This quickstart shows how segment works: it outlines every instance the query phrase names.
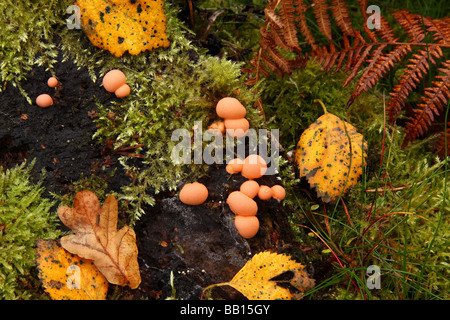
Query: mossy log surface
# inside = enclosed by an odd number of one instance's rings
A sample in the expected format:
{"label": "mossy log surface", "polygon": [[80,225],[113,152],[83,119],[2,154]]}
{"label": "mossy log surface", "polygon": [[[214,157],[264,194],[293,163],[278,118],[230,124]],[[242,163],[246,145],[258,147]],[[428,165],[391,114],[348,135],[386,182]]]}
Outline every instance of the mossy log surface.
{"label": "mossy log surface", "polygon": [[[238,189],[245,180],[240,174],[232,175],[226,172],[225,165],[213,165],[201,181],[207,186],[209,193],[207,202],[199,206],[187,206],[179,200],[176,191],[162,193],[157,196],[155,205],[146,207],[146,214],[135,223],[142,281],[137,291],[119,287],[120,299],[167,298],[173,294],[169,276],[173,272],[176,297],[182,299],[200,299],[204,287],[214,283],[229,281],[234,275],[255,253],[266,250],[298,254],[291,251],[298,247],[292,234],[287,216],[282,204],[273,199],[265,201],[257,200],[259,207],[260,230],[254,238],[246,240],[237,233],[233,221],[234,215],[226,204],[227,194]],[[33,100],[40,94],[47,93],[55,97],[55,104],[48,108],[39,108],[34,102],[31,106],[15,87],[9,85],[0,97],[0,164],[5,168],[10,168],[26,159],[37,159],[31,173],[37,182],[44,168],[46,172],[43,184],[47,191],[46,196],[51,197],[50,192],[62,195],[73,193],[73,182],[93,174],[103,175],[108,185],[106,192],[117,191],[123,186],[129,184],[130,180],[117,160],[119,156],[110,152],[108,148],[91,140],[96,128],[94,120],[97,109],[96,99],[103,105],[116,98],[100,86],[101,79],[94,83],[84,68],[79,69],[70,61],[59,61],[55,71],[64,87],[56,89],[49,88],[46,83],[51,74],[40,67],[34,67],[22,85]],[[213,290],[214,297],[240,299],[244,297],[236,290],[224,287]],[[277,176],[267,176],[256,180],[269,186],[281,183]]]}
{"label": "mossy log surface", "polygon": [[[286,214],[281,204],[272,199],[263,201],[256,198],[258,209],[257,216],[260,220],[260,228],[256,236],[247,240],[241,237],[234,226],[234,214],[225,202],[229,193],[238,189],[245,180],[240,174],[230,176],[223,166],[211,166],[207,175],[200,180],[209,189],[209,196],[206,202],[199,206],[190,206],[182,203],[176,195],[163,198],[150,208],[136,226],[137,241],[140,252],[139,260],[143,281],[139,289],[129,293],[134,299],[147,296],[149,291],[160,292],[164,296],[171,296],[171,288],[169,279],[170,271],[174,272],[174,286],[176,290],[176,297],[182,299],[200,299],[203,288],[211,284],[229,281],[255,253],[266,250],[289,253],[298,246],[293,238]],[[241,299],[240,293],[232,289],[218,288],[213,291],[213,297],[223,299]],[[275,175],[256,179],[260,184],[273,185],[279,183]]]}
{"label": "mossy log surface", "polygon": [[[100,87],[101,79],[94,84],[85,68],[78,69],[71,61],[60,62],[55,67],[55,71],[62,86],[55,89],[48,86],[47,81],[51,74],[42,67],[35,67],[27,74],[27,80],[22,82],[22,86],[33,101],[33,105],[29,104],[24,96],[15,87],[8,85],[6,89],[0,96],[0,165],[8,169],[25,158],[36,159],[36,164],[33,169],[33,178],[39,179],[42,169],[46,170],[44,185],[47,191],[62,194],[71,192],[71,184],[82,176],[88,176],[104,165],[108,168],[104,172],[111,172],[114,166],[109,164],[116,160],[117,156],[103,153],[102,146],[98,145],[92,140],[92,136],[96,129],[96,125],[93,120],[98,109],[95,100],[106,103],[116,97]],[[36,97],[44,93],[48,94],[54,98],[54,105],[47,108],[40,108],[35,103]],[[129,180],[119,173],[113,178],[120,180]],[[118,185],[126,183],[125,181],[117,181],[111,185]]]}

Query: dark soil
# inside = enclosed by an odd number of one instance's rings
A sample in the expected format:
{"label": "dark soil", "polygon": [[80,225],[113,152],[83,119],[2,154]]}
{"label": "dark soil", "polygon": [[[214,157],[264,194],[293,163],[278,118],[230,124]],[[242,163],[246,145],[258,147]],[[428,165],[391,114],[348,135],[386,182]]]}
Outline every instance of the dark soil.
{"label": "dark soil", "polygon": [[[229,281],[251,256],[260,251],[270,250],[282,253],[289,253],[300,259],[302,254],[292,250],[299,247],[295,242],[283,206],[275,200],[263,201],[257,200],[259,208],[260,230],[254,238],[246,240],[239,236],[234,226],[232,213],[224,201],[231,191],[237,190],[244,179],[241,175],[230,176],[223,166],[212,166],[208,175],[202,179],[210,193],[206,203],[199,206],[189,206],[181,203],[175,194],[160,195],[155,206],[150,207],[135,227],[139,252],[138,258],[141,271],[142,283],[136,291],[125,287],[111,286],[111,290],[122,299],[165,298],[172,296],[172,288],[169,275],[173,272],[176,297],[182,299],[201,299],[202,289],[211,284]],[[43,184],[47,191],[46,196],[51,197],[49,191],[62,195],[73,192],[73,182],[93,174],[105,176],[109,190],[118,190],[130,182],[117,161],[117,155],[107,153],[105,146],[92,140],[92,136],[96,129],[94,119],[97,111],[96,100],[105,105],[116,98],[100,87],[100,80],[93,84],[86,69],[78,69],[72,62],[58,62],[55,72],[63,86],[56,89],[49,88],[46,83],[51,74],[36,66],[28,75],[28,80],[21,84],[33,101],[40,93],[47,93],[54,97],[55,104],[47,108],[29,105],[17,88],[8,85],[0,97],[0,165],[5,169],[23,161],[36,161],[33,170],[33,180],[38,181],[43,169],[46,173]],[[242,294],[224,286],[213,290],[214,297],[230,299],[242,299]],[[259,179],[261,183],[272,185],[280,183],[274,175]],[[115,174],[110,176],[115,168]]]}
{"label": "dark soil", "polygon": [[[72,62],[61,62],[56,65],[55,72],[62,85],[55,88],[48,87],[47,80],[52,75],[41,67],[34,68],[28,75],[22,86],[33,101],[31,106],[17,88],[8,85],[0,95],[0,166],[8,168],[25,159],[36,161],[33,171],[33,177],[37,182],[43,169],[47,172],[43,184],[47,191],[59,194],[64,194],[72,190],[71,183],[98,171],[100,167],[105,166],[104,174],[109,174],[114,166],[115,156],[102,153],[103,147],[95,143],[91,138],[96,129],[96,125],[93,121],[97,111],[96,99],[103,105],[116,98],[100,86],[100,80],[96,84],[91,80],[86,69],[79,70]],[[37,96],[45,93],[51,95],[54,99],[54,105],[47,108],[40,108],[34,102]],[[110,183],[113,188],[128,183],[128,178],[119,172]]]}
{"label": "dark soil", "polygon": [[[144,216],[136,228],[138,247],[140,248],[139,261],[144,279],[138,291],[131,293],[134,298],[148,295],[150,291],[157,295],[171,296],[170,272],[173,271],[175,278],[174,284],[177,299],[197,299],[201,297],[203,288],[211,284],[229,281],[255,253],[266,250],[282,253],[289,253],[294,248],[298,248],[292,235],[289,223],[280,203],[275,200],[262,201],[257,199],[260,230],[254,238],[246,240],[238,234],[234,225],[234,214],[224,202],[230,192],[237,190],[245,179],[240,175],[230,176],[223,166],[211,168],[208,175],[200,181],[208,187],[209,195],[207,202],[200,206],[191,206],[183,204],[176,196],[164,198]],[[214,296],[223,299],[237,299],[242,297],[237,291],[220,289],[214,289]],[[257,179],[261,184],[272,185],[279,183],[275,176]]]}

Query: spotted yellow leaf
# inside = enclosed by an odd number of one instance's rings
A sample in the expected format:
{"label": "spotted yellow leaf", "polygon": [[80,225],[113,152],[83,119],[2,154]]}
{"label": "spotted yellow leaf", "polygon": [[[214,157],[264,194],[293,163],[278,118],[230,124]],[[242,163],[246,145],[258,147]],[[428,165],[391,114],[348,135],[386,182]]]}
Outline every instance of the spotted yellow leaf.
{"label": "spotted yellow leaf", "polygon": [[77,0],[76,4],[80,9],[81,21],[82,27],[92,44],[102,49],[109,50],[114,56],[121,57],[127,50],[130,54],[135,55],[146,50],[151,50],[158,47],[168,47],[169,43],[166,33],[166,19],[164,8],[164,2],[161,0]]}
{"label": "spotted yellow leaf", "polygon": [[[234,277],[231,281],[210,286],[205,289],[206,290],[216,286],[228,285],[234,288],[240,292],[250,300],[282,300],[299,299],[303,296],[301,294],[314,286],[314,280],[308,277],[307,273],[303,270],[304,266],[296,262],[286,255],[273,253],[268,251],[264,251],[254,255]],[[275,278],[287,272],[293,273],[289,280],[275,280]],[[292,293],[288,288],[280,285],[281,281],[296,288],[299,293]]]}
{"label": "spotted yellow leaf", "polygon": [[362,173],[363,167],[365,163],[367,144],[362,135],[358,132],[354,126],[327,112],[325,106],[319,101],[323,106],[325,113],[320,117],[303,132],[297,145],[295,157],[301,177],[306,177],[311,186],[316,189],[318,195],[325,203],[334,202],[350,188],[357,183],[357,179]]}
{"label": "spotted yellow leaf", "polygon": [[38,275],[46,291],[53,300],[105,300],[108,288],[108,282],[91,260],[86,260],[68,252],[59,245],[59,241],[55,240],[37,240],[37,266],[39,271]]}

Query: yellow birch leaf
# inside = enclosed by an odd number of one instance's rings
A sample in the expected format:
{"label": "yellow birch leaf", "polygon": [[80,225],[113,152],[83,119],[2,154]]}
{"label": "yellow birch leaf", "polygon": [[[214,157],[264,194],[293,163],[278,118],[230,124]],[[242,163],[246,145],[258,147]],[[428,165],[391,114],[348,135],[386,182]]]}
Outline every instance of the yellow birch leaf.
{"label": "yellow birch leaf", "polygon": [[53,300],[105,300],[108,288],[108,281],[99,271],[92,261],[81,258],[64,250],[59,244],[57,240],[37,240],[37,267],[39,271],[38,275],[46,291]]}
{"label": "yellow birch leaf", "polygon": [[320,100],[323,108],[326,113],[320,117],[304,131],[298,143],[295,155],[295,159],[299,168],[300,177],[306,177],[311,187],[315,188],[319,197],[325,202],[335,202],[339,196],[347,192],[351,187],[357,183],[357,179],[362,173],[363,167],[365,163],[367,144],[362,135],[358,133],[355,127],[332,114],[328,113]]}
{"label": "yellow birch leaf", "polygon": [[102,49],[109,50],[114,56],[121,57],[127,50],[131,55],[136,55],[146,50],[152,50],[158,47],[168,47],[169,43],[166,33],[166,18],[164,10],[164,2],[160,0],[77,0],[76,4],[80,9],[81,21],[82,27],[92,44]]}
{"label": "yellow birch leaf", "polygon": [[277,281],[272,279],[284,273],[289,271],[293,272],[293,278],[288,281],[284,281],[295,287],[300,292],[304,292],[314,286],[314,280],[309,278],[304,270],[304,266],[296,262],[286,255],[273,253],[268,251],[264,251],[254,255],[234,277],[231,281],[224,283],[216,284],[208,287],[204,290],[217,286],[228,285],[234,288],[240,292],[250,300],[283,300],[298,299],[302,296],[292,292],[287,288],[280,286],[279,283],[283,281]]}

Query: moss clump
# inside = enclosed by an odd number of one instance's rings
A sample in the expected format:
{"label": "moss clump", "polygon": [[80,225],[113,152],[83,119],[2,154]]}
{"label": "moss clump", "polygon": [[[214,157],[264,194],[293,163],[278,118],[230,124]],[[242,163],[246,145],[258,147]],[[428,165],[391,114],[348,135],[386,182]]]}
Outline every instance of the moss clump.
{"label": "moss clump", "polygon": [[196,179],[206,172],[207,164],[190,164],[177,164],[172,162],[171,155],[172,149],[179,141],[172,141],[172,134],[175,130],[186,129],[192,133],[195,125],[201,123],[204,132],[216,117],[214,108],[218,100],[225,96],[237,97],[247,109],[247,117],[253,129],[262,126],[262,118],[253,106],[259,97],[244,85],[245,80],[240,70],[242,66],[226,59],[206,55],[188,41],[180,29],[182,23],[175,18],[177,12],[167,4],[165,10],[168,18],[166,31],[171,45],[167,50],[161,48],[134,56],[126,54],[120,59],[90,45],[85,36],[80,37],[79,31],[67,30],[63,32],[61,41],[64,54],[80,66],[87,67],[94,81],[113,68],[118,68],[124,71],[132,93],[125,99],[115,101],[107,105],[100,105],[97,119],[98,129],[93,138],[102,142],[112,144],[114,149],[122,147],[136,147],[129,152],[134,155],[120,157],[120,163],[133,180],[131,184],[123,187],[119,198],[127,201],[132,206],[131,215],[132,220],[139,218],[144,212],[143,206],[154,204],[154,195],[164,191],[175,190],[180,180]]}
{"label": "moss clump", "polygon": [[[383,108],[382,99],[372,92],[368,94],[362,94],[348,110],[345,106],[354,89],[355,82],[350,83],[346,88],[341,87],[347,75],[342,72],[335,73],[323,71],[319,65],[309,60],[305,68],[295,70],[291,75],[287,75],[281,78],[276,75],[269,76],[262,84],[261,97],[264,107],[268,128],[280,129],[280,142],[284,150],[283,158],[280,162],[281,171],[280,175],[287,190],[289,191],[283,205],[290,207],[293,212],[299,212],[299,201],[307,200],[298,196],[301,192],[300,180],[296,174],[294,156],[288,152],[294,152],[301,135],[305,130],[323,114],[322,108],[313,101],[317,99],[322,101],[329,112],[354,125],[363,135],[368,144],[368,158],[376,158],[380,150],[381,137],[379,127],[368,134],[367,129],[374,124],[382,124],[383,119],[382,112]],[[308,200],[304,204],[309,207]],[[370,167],[373,162],[369,161]]]}
{"label": "moss clump", "polygon": [[[404,299],[449,299],[446,295],[450,288],[449,248],[450,240],[450,213],[448,185],[449,173],[448,160],[440,159],[427,149],[431,139],[413,142],[406,148],[400,148],[405,133],[398,129],[388,127],[386,135],[386,148],[382,166],[377,173],[355,188],[349,196],[349,202],[361,203],[359,214],[354,216],[362,228],[368,228],[366,239],[369,248],[378,243],[379,245],[371,254],[372,261],[383,269],[384,282],[396,287]],[[369,211],[372,217],[371,221],[383,216],[377,223],[369,227],[367,219]],[[386,289],[380,296],[385,299]],[[380,131],[374,127],[367,131]],[[368,193],[363,190],[372,190]],[[375,194],[374,190],[380,190]]]}
{"label": "moss clump", "polygon": [[[372,299],[398,299],[398,293],[405,299],[446,299],[449,286],[449,223],[450,209],[448,205],[448,163],[430,153],[429,147],[432,138],[412,143],[406,148],[401,147],[404,135],[401,127],[392,128],[387,124],[384,141],[383,99],[375,89],[359,97],[349,110],[345,106],[353,90],[354,84],[341,88],[346,75],[342,73],[326,73],[316,64],[309,62],[305,69],[295,71],[289,76],[279,77],[272,75],[264,81],[261,93],[269,128],[280,128],[280,142],[285,149],[285,160],[280,161],[282,182],[288,190],[284,204],[292,214],[293,229],[302,244],[316,249],[309,252],[306,259],[316,266],[326,265],[330,261],[330,247],[344,265],[322,270],[327,275],[317,279],[319,290],[313,294],[316,299],[359,299],[363,296]],[[296,174],[294,159],[287,152],[294,150],[299,138],[305,129],[323,113],[314,102],[315,98],[323,101],[329,112],[355,125],[368,143],[367,165],[359,182],[343,197],[352,225],[348,222],[345,211],[341,203],[326,205],[326,212],[321,201],[315,197],[315,191],[309,189],[307,182]],[[366,285],[367,275],[364,270],[371,264],[380,266],[382,274],[382,290],[369,290]],[[306,225],[319,234],[329,247],[317,239],[305,236],[309,229],[297,227],[297,224]],[[325,211],[330,232],[325,226]],[[383,143],[384,155],[381,163]],[[352,277],[353,283],[349,282],[348,277]],[[372,192],[377,189],[385,191]]]}
{"label": "moss clump", "polygon": [[[122,157],[120,161],[123,166],[136,181],[124,189],[124,198],[139,207],[142,202],[152,205],[152,199],[147,195],[167,190],[174,190],[182,179],[196,179],[207,171],[206,164],[194,164],[193,158],[190,164],[177,165],[172,162],[171,153],[178,141],[172,141],[172,133],[179,129],[185,129],[193,134],[194,125],[201,123],[204,132],[215,117],[214,109],[217,101],[224,96],[236,96],[249,110],[247,118],[255,129],[261,125],[259,118],[251,106],[256,101],[256,96],[243,86],[243,80],[238,66],[225,59],[200,56],[196,62],[191,61],[188,52],[182,52],[171,67],[161,68],[162,74],[158,77],[148,77],[143,74],[135,79],[138,84],[133,90],[134,98],[108,106],[100,107],[98,122],[99,128],[94,137],[112,141],[118,145],[125,146],[144,145],[132,151],[143,155],[142,160],[131,157]],[[140,214],[135,211],[135,218]]]}
{"label": "moss clump", "polygon": [[0,1],[0,8],[1,23],[0,34],[0,93],[8,82],[19,88],[31,104],[31,100],[21,87],[20,82],[25,79],[27,73],[34,65],[45,66],[50,69],[56,62],[56,57],[58,53],[57,46],[53,41],[55,36],[58,35],[58,28],[66,24],[61,17],[64,17],[65,11],[70,2],[66,0],[55,0],[51,1],[37,0],[32,2],[20,0],[22,1]]}
{"label": "moss clump", "polygon": [[35,265],[35,242],[39,239],[57,238],[59,234],[57,227],[58,218],[51,210],[55,203],[42,197],[44,190],[40,184],[34,184],[30,182],[30,173],[33,163],[28,166],[24,163],[6,171],[0,166],[0,299],[25,299],[31,297],[31,292],[23,285],[27,279],[35,284],[35,278],[32,274],[32,270]]}
{"label": "moss clump", "polygon": [[295,70],[291,75],[287,75],[281,78],[273,74],[264,81],[261,97],[264,103],[264,108],[269,127],[280,129],[280,139],[286,150],[294,150],[303,131],[320,116],[323,114],[323,109],[315,104],[314,100],[318,99],[322,101],[329,112],[350,123],[362,131],[374,117],[379,117],[376,113],[382,110],[382,99],[377,98],[377,93],[362,94],[348,110],[345,106],[355,87],[355,80],[343,89],[342,85],[347,75],[342,72],[336,73],[323,71],[319,64],[309,61],[305,68]]}

